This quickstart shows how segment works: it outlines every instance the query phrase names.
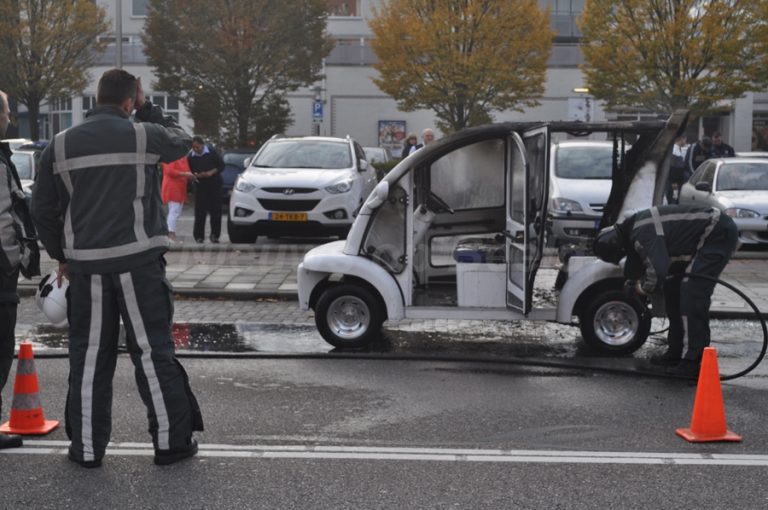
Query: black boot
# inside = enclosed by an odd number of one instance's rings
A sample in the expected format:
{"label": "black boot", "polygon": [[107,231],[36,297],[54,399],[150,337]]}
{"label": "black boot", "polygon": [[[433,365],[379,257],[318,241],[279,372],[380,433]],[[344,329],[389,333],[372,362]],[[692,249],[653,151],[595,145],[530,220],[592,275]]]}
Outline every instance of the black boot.
{"label": "black boot", "polygon": [[76,463],[85,468],[96,468],[100,467],[102,463],[101,459],[96,459],[89,461],[82,460],[77,457],[70,449],[67,456],[69,460]]}
{"label": "black boot", "polygon": [[165,450],[155,449],[154,463],[158,465],[168,465],[193,456],[198,453],[198,445],[195,439],[191,439],[187,446]]}
{"label": "black boot", "polygon": [[650,363],[654,365],[665,366],[675,366],[679,364],[682,358],[681,354],[668,350],[662,354],[652,355],[650,358]]}
{"label": "black boot", "polygon": [[21,437],[17,435],[7,435],[3,433],[0,433],[0,449],[17,448],[23,446],[23,442]]}
{"label": "black boot", "polygon": [[669,368],[664,372],[669,375],[694,379],[698,377],[700,369],[700,361],[696,361],[685,359],[675,366]]}

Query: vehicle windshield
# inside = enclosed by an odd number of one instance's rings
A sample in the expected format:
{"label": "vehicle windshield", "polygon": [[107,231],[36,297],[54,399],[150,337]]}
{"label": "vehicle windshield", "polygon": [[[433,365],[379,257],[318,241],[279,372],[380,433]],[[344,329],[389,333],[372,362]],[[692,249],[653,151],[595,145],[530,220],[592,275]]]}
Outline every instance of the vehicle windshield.
{"label": "vehicle windshield", "polygon": [[557,149],[555,172],[557,177],[572,179],[612,179],[612,160],[613,148],[609,146],[562,146]]}
{"label": "vehicle windshield", "polygon": [[225,164],[233,165],[242,168],[244,167],[244,160],[254,154],[242,153],[225,153],[223,156],[223,160]]}
{"label": "vehicle windshield", "polygon": [[345,142],[337,142],[310,140],[277,140],[268,143],[254,160],[252,166],[264,168],[300,168],[323,169],[338,169],[349,168],[353,166],[350,151],[349,144]]}
{"label": "vehicle windshield", "polygon": [[368,161],[372,161],[374,160],[382,162],[386,159],[386,154],[383,148],[364,148],[365,155]]}
{"label": "vehicle windshield", "polygon": [[17,153],[13,153],[11,158],[13,163],[17,170],[18,175],[20,179],[32,179],[32,154]]}
{"label": "vehicle windshield", "polygon": [[717,178],[717,185],[716,189],[719,191],[736,190],[768,190],[768,164],[752,163],[726,163],[721,166]]}

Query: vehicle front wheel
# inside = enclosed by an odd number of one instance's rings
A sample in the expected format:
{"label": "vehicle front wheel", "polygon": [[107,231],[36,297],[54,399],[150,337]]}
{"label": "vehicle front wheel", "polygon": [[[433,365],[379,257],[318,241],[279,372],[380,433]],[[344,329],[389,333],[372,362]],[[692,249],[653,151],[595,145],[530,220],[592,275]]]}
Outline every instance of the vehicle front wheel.
{"label": "vehicle front wheel", "polygon": [[355,348],[362,347],[379,338],[384,317],[382,306],[374,293],[361,285],[353,284],[340,284],[326,289],[321,295],[315,308],[315,319],[316,325],[322,337],[329,343],[338,348]]}
{"label": "vehicle front wheel", "polygon": [[650,315],[640,302],[631,298],[618,289],[600,293],[593,297],[585,307],[579,317],[580,327],[583,338],[589,346],[606,353],[621,354],[629,354],[640,348],[646,340],[650,331],[651,321]]}
{"label": "vehicle front wheel", "polygon": [[240,226],[233,223],[229,217],[227,223],[227,229],[230,242],[236,244],[251,244],[256,242],[258,236],[256,231],[253,227],[247,226]]}

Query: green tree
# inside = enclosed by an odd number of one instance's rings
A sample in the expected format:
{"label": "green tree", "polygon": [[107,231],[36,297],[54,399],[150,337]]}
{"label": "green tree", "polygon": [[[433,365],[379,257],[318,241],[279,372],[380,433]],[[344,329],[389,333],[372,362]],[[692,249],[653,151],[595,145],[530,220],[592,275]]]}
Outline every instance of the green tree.
{"label": "green tree", "polygon": [[689,108],[695,117],[715,107],[721,100],[741,97],[746,91],[760,89],[765,84],[766,0],[587,0],[580,24],[583,35],[583,51],[586,63],[582,68],[590,91],[595,97],[604,100],[610,109],[625,106],[642,108],[665,115],[679,108]]}
{"label": "green tree", "polygon": [[[321,0],[150,0],[144,36],[145,51],[159,78],[157,87],[176,96],[195,113],[204,113],[205,122],[215,121],[215,125],[206,125],[207,129],[220,133],[219,140],[226,145],[255,145],[276,133],[283,132],[291,121],[285,94],[320,79],[322,61],[333,47],[333,41],[325,32],[326,21],[325,2]],[[218,112],[210,112],[211,105],[218,106]]]}
{"label": "green tree", "polygon": [[0,76],[0,88],[26,107],[29,111],[31,136],[35,139],[39,139],[39,128],[36,121],[43,101],[80,94],[90,79],[85,71],[104,48],[105,43],[98,41],[98,36],[105,34],[110,29],[104,10],[90,0],[0,0],[0,60],[3,66]]}
{"label": "green tree", "polygon": [[396,99],[401,110],[431,109],[438,118],[438,127],[446,133],[491,121],[491,112],[538,105],[537,99],[543,94],[547,60],[551,49],[553,34],[549,26],[548,12],[540,9],[536,0],[501,1],[495,0],[389,0],[375,10],[370,26],[375,36],[372,45],[379,61],[374,67],[380,74],[374,81],[379,88]]}

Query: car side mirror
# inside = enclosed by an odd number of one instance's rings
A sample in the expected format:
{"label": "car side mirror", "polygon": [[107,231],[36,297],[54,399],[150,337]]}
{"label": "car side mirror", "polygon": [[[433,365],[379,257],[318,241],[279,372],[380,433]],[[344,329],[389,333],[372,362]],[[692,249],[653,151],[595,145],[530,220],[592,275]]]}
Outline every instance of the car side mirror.
{"label": "car side mirror", "polygon": [[363,159],[360,159],[359,162],[359,171],[362,172],[366,171],[368,169],[369,165],[367,161]]}
{"label": "car side mirror", "polygon": [[244,168],[246,168],[250,165],[252,158],[253,157],[246,157],[243,161]]}
{"label": "car side mirror", "polygon": [[697,191],[701,191],[709,193],[713,190],[712,189],[711,183],[701,181],[703,182],[700,182],[696,183],[695,188]]}

